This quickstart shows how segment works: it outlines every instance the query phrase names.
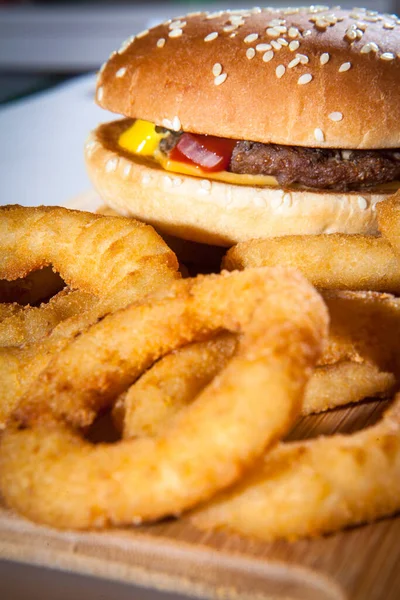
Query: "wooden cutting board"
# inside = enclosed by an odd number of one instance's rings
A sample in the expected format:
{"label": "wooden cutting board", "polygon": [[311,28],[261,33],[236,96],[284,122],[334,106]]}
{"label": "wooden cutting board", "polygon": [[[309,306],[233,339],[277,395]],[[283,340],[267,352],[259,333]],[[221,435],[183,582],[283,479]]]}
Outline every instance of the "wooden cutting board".
{"label": "wooden cutting board", "polygon": [[[182,593],[201,598],[276,600],[400,600],[400,516],[321,538],[286,542],[265,543],[222,532],[206,533],[196,530],[185,518],[165,521],[156,525],[94,533],[61,532],[33,524],[8,511],[0,502],[0,558],[47,566]],[[360,405],[302,419],[290,435],[292,440],[337,432],[349,433],[377,421],[387,402],[365,402]],[[88,192],[69,203],[69,207],[95,211],[101,202],[95,192]]]}
{"label": "wooden cutting board", "polygon": [[[156,525],[137,528],[111,530],[99,533],[61,532],[32,524],[0,506],[0,558],[47,566],[186,594],[202,598],[277,600],[398,600],[400,596],[400,517],[386,519],[374,524],[359,527],[322,538],[292,542],[265,543],[221,532],[205,533],[194,529],[185,518],[166,521]],[[325,414],[302,419],[292,433],[290,438],[311,437],[336,431],[349,432],[365,427],[378,419],[387,402],[366,402],[359,406],[332,411]]]}

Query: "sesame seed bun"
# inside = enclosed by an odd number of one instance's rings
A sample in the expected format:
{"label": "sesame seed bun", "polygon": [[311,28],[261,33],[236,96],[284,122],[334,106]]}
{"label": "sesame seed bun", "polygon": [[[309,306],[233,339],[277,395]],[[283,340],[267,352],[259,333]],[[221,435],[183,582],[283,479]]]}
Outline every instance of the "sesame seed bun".
{"label": "sesame seed bun", "polygon": [[[384,15],[362,9],[345,10],[310,7],[299,9],[259,9],[213,13],[197,13],[177,18],[128,39],[99,71],[96,99],[102,107],[130,118],[146,120],[169,129],[256,142],[315,148],[365,149],[400,148],[400,20],[394,15]],[[377,234],[375,204],[390,194],[376,191],[344,192],[310,189],[239,185],[167,172],[161,166],[124,151],[118,144],[121,120],[96,129],[87,145],[86,158],[89,174],[103,201],[120,213],[133,216],[156,226],[160,231],[189,240],[225,246],[253,238],[291,234],[346,233]]]}
{"label": "sesame seed bun", "polygon": [[227,246],[250,239],[293,234],[346,233],[377,234],[375,205],[389,194],[366,192],[322,192],[307,190],[285,190],[275,187],[256,187],[235,185],[167,172],[157,165],[133,157],[119,148],[117,142],[121,129],[121,120],[100,127],[92,133],[86,145],[85,156],[89,176],[103,201],[120,214],[133,217],[151,224],[160,232],[188,240],[214,245]]}
{"label": "sesame seed bun", "polygon": [[[400,26],[397,17],[356,9],[352,11],[311,7],[306,9],[232,11],[212,14],[202,13],[180,17],[142,33],[124,43],[118,52],[113,54],[100,73],[97,90],[97,102],[104,108],[129,117],[145,119],[161,125],[177,123],[177,128],[186,131],[261,142],[316,147],[363,149],[400,148]],[[221,72],[213,70],[216,64],[221,65]],[[265,50],[265,43],[272,48]]]}

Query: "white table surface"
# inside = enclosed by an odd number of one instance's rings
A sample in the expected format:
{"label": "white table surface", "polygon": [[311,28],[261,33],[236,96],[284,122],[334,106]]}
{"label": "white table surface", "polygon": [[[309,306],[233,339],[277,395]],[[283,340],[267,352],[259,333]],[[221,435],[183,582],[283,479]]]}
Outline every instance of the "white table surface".
{"label": "white table surface", "polygon": [[85,171],[83,155],[84,144],[90,130],[96,127],[99,123],[113,119],[116,116],[100,108],[94,103],[95,74],[79,77],[51,89],[0,107],[0,205],[10,204],[35,205],[65,205],[74,197],[90,189],[91,185]]}

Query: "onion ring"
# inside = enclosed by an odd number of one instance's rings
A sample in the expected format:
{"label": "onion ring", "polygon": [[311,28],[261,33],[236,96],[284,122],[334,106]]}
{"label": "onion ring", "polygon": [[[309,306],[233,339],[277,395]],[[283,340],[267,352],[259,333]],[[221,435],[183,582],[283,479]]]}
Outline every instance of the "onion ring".
{"label": "onion ring", "polygon": [[[33,520],[59,527],[87,528],[152,520],[187,509],[237,480],[261,454],[287,432],[300,410],[304,388],[318,357],[327,329],[327,312],[321,298],[301,275],[286,269],[256,269],[243,272],[176,281],[166,297],[130,306],[108,316],[85,332],[56,355],[31,388],[2,436],[0,446],[0,487],[7,504]],[[87,425],[149,366],[162,355],[189,342],[203,339],[222,330],[241,333],[236,352],[229,364],[198,397],[196,401],[176,415],[166,432],[157,437],[94,446],[80,436],[72,427]]]}
{"label": "onion ring", "polygon": [[[31,383],[46,366],[52,356],[83,330],[111,311],[138,300],[170,284],[179,277],[177,258],[151,227],[130,218],[104,216],[56,207],[43,207],[31,208],[16,206],[0,207],[0,278],[12,280],[49,265],[59,272],[68,286],[75,288],[74,295],[77,314],[73,314],[73,305],[69,305],[70,310],[63,313],[59,309],[62,302],[57,299],[47,310],[51,317],[50,321],[43,320],[41,325],[37,322],[33,344],[29,336],[34,329],[36,310],[29,306],[24,313],[17,309],[4,309],[3,315],[8,312],[9,318],[6,325],[11,338],[13,331],[26,336],[22,347],[0,348],[0,376],[3,384],[0,388],[0,427],[4,427],[7,416]],[[6,328],[2,340],[8,337]],[[64,321],[56,322],[65,315]],[[84,303],[87,310],[81,311]],[[9,315],[14,311],[14,317]]]}
{"label": "onion ring", "polygon": [[393,373],[399,381],[400,375],[400,354],[398,350],[398,341],[400,337],[400,299],[388,294],[382,294],[375,292],[324,291],[323,296],[329,311],[330,319],[330,329],[327,343],[321,360],[320,365],[334,364],[341,361],[348,360],[361,363],[367,362],[377,366],[380,371]]}
{"label": "onion ring", "polygon": [[[38,307],[9,305],[0,305],[0,307],[4,307],[3,317],[0,321],[0,348],[19,346],[23,344],[36,342],[48,334],[63,320],[87,310],[92,306],[95,299],[93,295],[78,290],[72,291],[66,288],[51,298],[49,302]],[[8,316],[6,307],[10,307]]]}
{"label": "onion ring", "polygon": [[[124,440],[140,437],[153,437],[158,435],[168,427],[171,419],[185,406],[189,405],[193,400],[227,364],[235,350],[237,341],[233,334],[220,334],[217,338],[203,342],[193,343],[165,356],[147,371],[123,394],[119,397],[113,408],[112,415],[115,426],[122,433]],[[396,381],[393,374],[381,372],[373,364],[344,361],[333,365],[316,367],[306,387],[301,414],[306,415],[357,402],[370,397],[389,397],[395,388]]]}
{"label": "onion ring", "polygon": [[226,528],[232,531],[266,540],[281,538],[295,539],[302,536],[314,536],[391,515],[400,509],[400,395],[397,395],[395,402],[376,425],[349,435],[336,435],[298,442],[279,444],[240,483],[230,490],[221,494],[192,515],[193,524],[202,529]]}
{"label": "onion ring", "polygon": [[222,262],[223,268],[231,270],[265,266],[283,266],[297,268],[316,288],[329,289],[362,290],[400,293],[400,259],[386,239],[372,236],[339,234],[333,234],[286,236],[241,242],[228,251]]}

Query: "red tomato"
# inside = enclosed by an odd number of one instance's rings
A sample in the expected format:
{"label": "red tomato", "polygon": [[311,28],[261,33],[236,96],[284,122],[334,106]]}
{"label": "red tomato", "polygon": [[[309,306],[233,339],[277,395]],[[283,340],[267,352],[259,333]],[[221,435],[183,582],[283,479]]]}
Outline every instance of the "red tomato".
{"label": "red tomato", "polygon": [[183,133],[177,144],[170,152],[169,157],[172,160],[189,163],[199,167],[205,171],[212,172],[226,170],[229,164],[236,141],[229,139],[205,135],[200,135],[188,133]]}

